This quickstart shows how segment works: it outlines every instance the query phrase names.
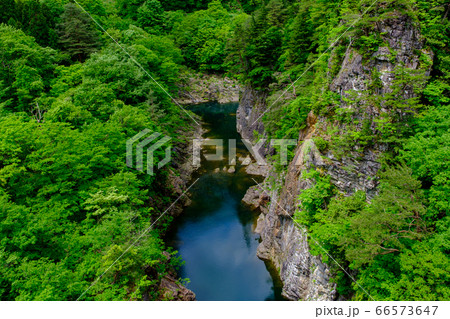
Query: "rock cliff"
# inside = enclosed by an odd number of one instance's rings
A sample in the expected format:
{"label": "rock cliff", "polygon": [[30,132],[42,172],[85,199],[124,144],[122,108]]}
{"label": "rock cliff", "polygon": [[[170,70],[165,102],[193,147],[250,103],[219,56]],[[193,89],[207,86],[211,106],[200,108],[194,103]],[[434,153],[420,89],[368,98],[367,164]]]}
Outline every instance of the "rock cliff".
{"label": "rock cliff", "polygon": [[238,102],[240,94],[242,90],[237,81],[229,78],[212,75],[190,73],[185,75],[183,82],[178,84],[179,89],[178,94],[179,97],[176,99],[179,104],[197,104],[215,101],[221,103]]}
{"label": "rock cliff", "polygon": [[236,114],[237,126],[237,131],[241,134],[242,138],[248,139],[252,141],[255,139],[254,133],[258,131],[258,134],[263,135],[264,133],[264,126],[260,118],[266,108],[266,103],[267,93],[255,90],[250,87],[246,87],[240,100],[239,107]]}
{"label": "rock cliff", "polygon": [[[257,253],[260,258],[271,261],[278,270],[283,284],[283,295],[289,300],[333,300],[338,298],[335,285],[330,282],[330,273],[328,265],[322,263],[319,256],[312,256],[309,251],[308,238],[305,230],[293,221],[292,216],[299,206],[298,194],[312,186],[312,181],[302,178],[302,172],[314,168],[331,176],[331,181],[341,193],[348,195],[358,190],[365,191],[369,200],[377,194],[377,182],[376,175],[381,166],[379,162],[380,155],[388,148],[386,144],[374,142],[368,147],[361,148],[356,145],[342,156],[337,156],[332,150],[324,149],[320,151],[316,143],[316,138],[332,143],[329,127],[336,127],[335,134],[344,135],[348,129],[348,125],[332,121],[325,115],[317,116],[311,112],[308,116],[306,128],[299,133],[299,139],[294,158],[285,172],[281,174],[271,173],[262,185],[264,192],[258,185],[250,188],[243,200],[255,209],[262,210],[255,229],[262,237]],[[391,111],[382,102],[377,105],[364,101],[364,94],[375,79],[378,83],[375,94],[381,96],[392,92],[392,85],[396,68],[400,66],[412,70],[422,70],[427,74],[430,70],[420,62],[425,57],[431,60],[432,54],[423,49],[423,44],[418,29],[407,16],[395,16],[376,23],[374,32],[382,35],[382,44],[369,56],[365,56],[350,42],[343,57],[336,62],[332,52],[329,64],[329,70],[333,68],[333,63],[339,63],[338,71],[327,88],[342,98],[337,107],[343,109],[354,109],[352,113],[352,129],[361,131],[364,120],[369,121],[371,131],[375,134],[377,129],[375,120],[381,113]],[[242,97],[238,112],[237,127],[243,138],[252,138],[254,130],[264,135],[264,126],[260,121],[253,123],[264,112],[266,95],[247,88]],[[414,96],[414,90],[408,88],[400,94],[399,99],[406,99]],[[356,103],[348,102],[356,97],[361,99]]]}
{"label": "rock cliff", "polygon": [[[262,120],[262,116],[267,106],[266,102],[267,92],[256,90],[248,86],[244,90],[239,102],[239,106],[236,113],[237,129],[243,139],[246,139],[255,144],[259,138],[266,138],[266,134]],[[260,155],[265,156],[272,153],[270,145],[266,143],[259,150]]]}
{"label": "rock cliff", "polygon": [[[289,166],[286,175],[282,178],[272,173],[261,186],[254,186],[248,190],[244,200],[250,207],[261,211],[255,230],[261,237],[261,242],[256,253],[260,259],[271,261],[278,271],[283,284],[282,296],[290,300],[334,300],[336,296],[335,286],[330,281],[330,272],[326,264],[321,263],[320,258],[311,255],[309,251],[307,233],[293,221],[292,217],[298,205],[297,197],[301,190],[311,186],[310,181],[301,179],[301,172],[309,167],[322,163],[321,157],[312,140],[308,139],[299,146],[294,159]],[[277,179],[275,189],[269,186],[269,178]]]}

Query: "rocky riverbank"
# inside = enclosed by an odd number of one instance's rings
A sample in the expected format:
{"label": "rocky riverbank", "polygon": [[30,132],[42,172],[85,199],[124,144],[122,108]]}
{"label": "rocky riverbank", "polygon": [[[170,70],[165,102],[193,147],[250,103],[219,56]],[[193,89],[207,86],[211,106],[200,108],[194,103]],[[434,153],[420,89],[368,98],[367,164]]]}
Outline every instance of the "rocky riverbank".
{"label": "rocky riverbank", "polygon": [[[201,119],[196,116],[196,120],[201,125],[194,125],[192,130],[188,136],[186,136],[186,143],[175,148],[177,158],[174,160],[173,165],[169,172],[168,182],[174,193],[178,197],[182,195],[184,191],[188,188],[191,182],[193,173],[200,167],[193,165],[193,139],[201,139],[205,131],[201,124]],[[182,196],[177,204],[169,211],[172,216],[177,216],[182,213],[184,207],[190,204],[189,195],[188,193],[187,196]]]}
{"label": "rocky riverbank", "polygon": [[[295,224],[292,217],[300,205],[298,198],[300,193],[313,186],[313,181],[304,178],[302,173],[314,169],[319,169],[323,174],[327,174],[340,193],[346,196],[360,190],[366,193],[369,200],[377,193],[377,173],[381,165],[379,161],[380,156],[386,149],[386,144],[376,143],[366,150],[352,149],[339,156],[330,148],[320,150],[316,145],[316,140],[325,141],[330,144],[332,140],[328,132],[336,125],[325,116],[317,116],[312,112],[308,115],[306,128],[300,132],[294,158],[286,170],[282,173],[271,172],[263,184],[265,192],[258,186],[251,187],[243,199],[252,208],[261,210],[255,231],[261,235],[261,241],[256,254],[262,259],[271,261],[277,269],[283,284],[283,296],[291,300],[333,300],[338,298],[335,285],[330,281],[331,277],[329,267],[321,261],[320,256],[314,256],[310,254],[306,230],[300,225]],[[385,46],[380,46],[367,62],[356,48],[350,43],[339,66],[339,71],[329,86],[329,91],[348,98],[348,91],[364,92],[373,80],[373,74],[377,74],[379,86],[378,95],[389,93],[393,82],[393,71],[400,67],[416,70],[426,67],[420,64],[420,57],[432,58],[432,54],[423,49],[423,44],[417,27],[405,16],[398,16],[380,21],[378,27],[383,36]],[[260,116],[266,108],[267,93],[246,88],[239,106],[237,122],[238,130],[244,138],[255,140],[254,131],[260,136],[266,135]],[[359,109],[353,110],[358,123],[370,121],[370,129],[375,130],[375,122],[382,112],[389,112],[362,101]],[[350,128],[345,126],[335,127],[335,135],[344,136]],[[342,98],[339,107],[343,109],[353,108]],[[399,98],[405,99],[413,96],[414,92],[405,91]],[[330,57],[329,65],[330,71],[337,60]],[[350,129],[358,131],[363,129],[360,123]],[[267,148],[261,151],[265,156],[268,152]],[[290,97],[286,97],[284,103],[289,103]],[[425,70],[428,76],[430,70]]]}
{"label": "rocky riverbank", "polygon": [[[174,146],[175,156],[176,156],[170,169],[167,181],[169,188],[173,190],[173,196],[179,199],[177,203],[170,209],[168,213],[175,217],[179,216],[183,211],[186,206],[190,205],[189,193],[182,195],[192,182],[192,176],[198,167],[193,164],[193,139],[200,139],[205,132],[200,117],[193,115],[200,125],[193,125],[193,128],[186,137],[185,142]],[[161,280],[159,284],[159,289],[162,300],[185,301],[196,301],[196,294],[191,290],[187,288],[181,283],[175,270],[171,269]],[[168,264],[171,258],[170,253],[164,253],[167,259]]]}
{"label": "rocky riverbank", "polygon": [[180,104],[184,105],[193,104],[199,104],[209,102],[216,102],[223,103],[238,102],[242,89],[236,80],[226,77],[215,75],[211,75],[196,73],[186,73],[183,78],[182,82],[178,84],[179,90],[178,95],[179,97],[175,100]]}

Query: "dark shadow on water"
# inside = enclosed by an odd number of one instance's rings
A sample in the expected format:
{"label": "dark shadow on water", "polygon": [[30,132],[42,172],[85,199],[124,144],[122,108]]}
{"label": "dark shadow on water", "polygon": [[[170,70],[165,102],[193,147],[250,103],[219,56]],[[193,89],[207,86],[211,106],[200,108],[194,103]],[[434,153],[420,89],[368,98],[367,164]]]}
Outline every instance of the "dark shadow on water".
{"label": "dark shadow on water", "polygon": [[[259,243],[259,236],[252,232],[257,218],[257,213],[251,211],[240,203],[247,189],[255,184],[252,177],[261,182],[262,177],[248,176],[237,160],[236,173],[223,172],[224,167],[228,168],[228,139],[236,139],[238,156],[248,154],[236,130],[236,121],[235,114],[238,104],[234,103],[226,104],[208,103],[191,107],[193,111],[201,116],[208,131],[204,136],[210,138],[224,139],[224,161],[205,161],[202,157],[202,166],[194,178],[200,178],[191,190],[192,204],[184,210],[183,214],[174,221],[174,225],[167,235],[167,243],[177,250],[185,262],[178,274],[184,278],[189,278],[190,282],[187,286],[195,292],[198,300],[283,300],[281,296],[281,283],[278,278],[276,270],[268,263],[256,258],[256,250]],[[214,149],[207,151],[213,153]],[[219,172],[214,171],[219,168]]]}

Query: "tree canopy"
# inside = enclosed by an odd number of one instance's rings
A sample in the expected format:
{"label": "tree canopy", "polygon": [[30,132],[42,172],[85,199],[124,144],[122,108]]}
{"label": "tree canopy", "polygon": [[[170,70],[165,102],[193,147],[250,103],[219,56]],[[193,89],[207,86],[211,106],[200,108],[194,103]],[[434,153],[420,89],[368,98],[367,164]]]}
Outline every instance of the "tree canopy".
{"label": "tree canopy", "polygon": [[[357,160],[376,145],[382,146],[381,169],[376,177],[377,193],[370,196],[360,189],[345,194],[337,190],[328,173],[314,166],[300,177],[313,186],[301,192],[295,220],[308,229],[311,252],[329,264],[340,295],[347,299],[362,300],[369,298],[358,287],[363,286],[376,300],[449,300],[450,110],[449,6],[446,0],[387,0],[370,6],[373,1],[339,0],[326,1],[260,0],[131,0],[77,0],[89,14],[69,0],[2,0],[0,6],[0,294],[1,300],[76,300],[106,268],[111,270],[82,297],[87,300],[163,300],[159,286],[162,278],[181,263],[162,239],[172,218],[167,215],[116,263],[111,265],[129,246],[133,239],[155,221],[176,196],[168,176],[180,174],[179,162],[150,176],[127,167],[124,150],[127,140],[144,129],[171,135],[174,158],[180,158],[193,128],[191,120],[171,99],[178,96],[182,74],[197,73],[232,77],[245,87],[264,97],[263,106],[271,109],[261,118],[266,137],[298,139],[300,131],[306,129],[309,113],[326,123],[313,138],[319,151],[339,161],[351,154]],[[401,63],[386,73],[393,81],[389,91],[379,95],[382,84],[380,71],[369,67],[380,48],[387,48],[386,62],[395,60],[397,54],[377,27],[381,22],[394,17],[401,17],[420,32],[424,48],[413,53],[418,56],[417,69]],[[361,65],[370,75],[365,91],[355,94],[330,90],[331,84],[338,75],[347,53],[361,55]],[[317,244],[332,252],[335,259],[356,278],[356,284],[319,249]],[[377,111],[371,115],[363,111],[367,106]]]}

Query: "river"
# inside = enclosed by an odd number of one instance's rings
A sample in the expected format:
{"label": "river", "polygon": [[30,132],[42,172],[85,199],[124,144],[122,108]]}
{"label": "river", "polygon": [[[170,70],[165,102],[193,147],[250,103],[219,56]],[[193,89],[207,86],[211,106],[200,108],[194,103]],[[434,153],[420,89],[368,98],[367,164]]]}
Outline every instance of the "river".
{"label": "river", "polygon": [[[224,161],[206,161],[203,156],[200,169],[196,173],[193,179],[200,178],[191,190],[192,204],[185,209],[181,216],[177,217],[167,239],[169,244],[177,250],[185,263],[179,270],[179,276],[191,280],[186,286],[196,294],[197,300],[246,300],[250,301],[267,300],[282,300],[280,282],[270,265],[257,258],[256,254],[259,238],[253,231],[258,215],[242,205],[241,200],[249,187],[255,184],[252,177],[261,182],[261,177],[249,176],[239,164],[238,157],[249,155],[236,130],[236,117],[237,103],[221,104],[213,103],[191,106],[191,110],[202,117],[207,132],[204,137],[224,140]],[[236,139],[237,143],[236,173],[223,172],[223,167],[228,167],[228,139]],[[214,147],[204,152],[214,153]]]}

